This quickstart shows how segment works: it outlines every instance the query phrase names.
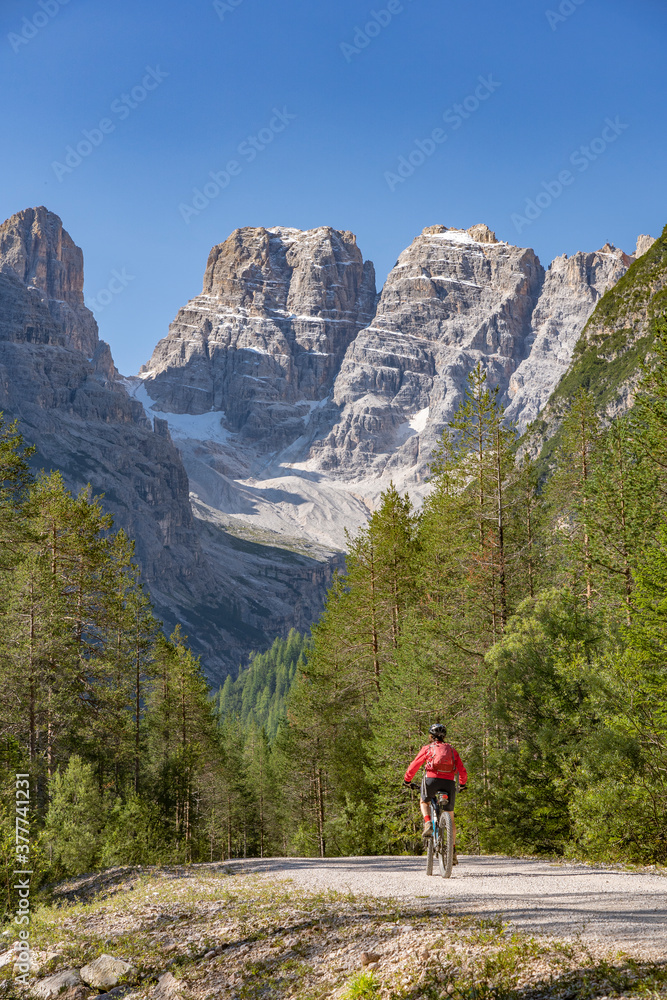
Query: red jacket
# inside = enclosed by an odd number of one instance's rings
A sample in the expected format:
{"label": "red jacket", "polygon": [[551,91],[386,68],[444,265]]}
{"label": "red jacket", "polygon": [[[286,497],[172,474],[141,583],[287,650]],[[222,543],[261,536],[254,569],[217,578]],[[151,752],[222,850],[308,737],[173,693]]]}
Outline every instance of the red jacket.
{"label": "red jacket", "polygon": [[[454,778],[456,773],[458,772],[460,784],[464,784],[467,780],[467,772],[456,750],[451,746],[456,771],[445,773],[436,772],[431,765],[427,763],[425,773],[427,777]],[[433,744],[429,743],[421,748],[419,752],[406,771],[404,780],[407,782],[411,781],[414,776],[423,764],[428,761]]]}

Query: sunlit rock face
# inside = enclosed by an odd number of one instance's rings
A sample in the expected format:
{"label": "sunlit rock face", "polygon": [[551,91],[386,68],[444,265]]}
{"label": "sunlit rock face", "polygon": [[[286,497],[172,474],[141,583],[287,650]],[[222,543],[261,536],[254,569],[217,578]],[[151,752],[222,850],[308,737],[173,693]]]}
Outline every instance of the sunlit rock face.
{"label": "sunlit rock face", "polygon": [[547,270],[543,287],[532,318],[528,357],[519,365],[510,379],[507,396],[507,418],[516,422],[519,432],[523,433],[544,407],[558,382],[569,366],[577,340],[600,298],[625,274],[633,259],[617,248],[608,244],[595,253],[579,252],[568,258],[564,255],[555,259]]}
{"label": "sunlit rock face", "polygon": [[325,227],[304,232],[280,227],[236,230],[225,242],[211,249],[201,292],[181,310],[141,373],[147,393],[160,409],[173,413],[201,414],[212,410],[224,413],[226,427],[265,452],[285,445],[299,436],[311,407],[327,397],[348,345],[373,316],[376,298],[373,264],[364,261],[352,234]]}

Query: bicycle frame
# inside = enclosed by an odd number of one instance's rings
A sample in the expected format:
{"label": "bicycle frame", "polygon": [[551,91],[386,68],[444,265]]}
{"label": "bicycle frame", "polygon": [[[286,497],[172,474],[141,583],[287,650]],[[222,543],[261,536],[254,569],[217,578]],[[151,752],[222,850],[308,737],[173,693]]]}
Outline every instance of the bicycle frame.
{"label": "bicycle frame", "polygon": [[[453,814],[440,807],[449,805],[450,797],[448,792],[439,791],[429,800],[431,829],[432,836],[427,838],[426,842],[427,856],[427,875],[432,875],[434,856],[437,856],[442,877],[449,878],[452,870],[454,845],[454,829]],[[420,790],[420,786],[411,782],[410,787],[414,790]]]}
{"label": "bicycle frame", "polygon": [[433,859],[437,857],[441,875],[446,878],[450,878],[453,861],[453,818],[450,812],[445,808],[450,802],[448,792],[437,792],[435,796],[429,800],[432,829],[432,835],[427,845],[427,875],[433,875]]}
{"label": "bicycle frame", "polygon": [[449,794],[446,792],[437,792],[435,796],[429,800],[433,808],[431,814],[431,822],[434,839],[436,843],[439,841],[439,825],[440,809],[441,805],[449,805]]}

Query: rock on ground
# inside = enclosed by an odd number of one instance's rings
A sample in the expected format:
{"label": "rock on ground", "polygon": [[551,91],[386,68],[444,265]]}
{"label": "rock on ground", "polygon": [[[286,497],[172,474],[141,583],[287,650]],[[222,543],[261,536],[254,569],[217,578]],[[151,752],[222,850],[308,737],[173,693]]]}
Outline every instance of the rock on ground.
{"label": "rock on ground", "polygon": [[79,973],[76,969],[67,969],[39,981],[34,985],[33,990],[34,995],[42,1000],[50,1000],[66,990],[77,986],[82,982]]}
{"label": "rock on ground", "polygon": [[80,970],[81,979],[92,986],[109,990],[118,985],[120,979],[131,975],[135,971],[129,962],[104,954]]}

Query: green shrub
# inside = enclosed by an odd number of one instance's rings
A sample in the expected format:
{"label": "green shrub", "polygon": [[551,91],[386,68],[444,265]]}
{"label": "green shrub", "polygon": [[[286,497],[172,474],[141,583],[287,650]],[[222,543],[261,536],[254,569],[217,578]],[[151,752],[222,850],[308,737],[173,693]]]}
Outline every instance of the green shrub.
{"label": "green shrub", "polygon": [[125,802],[118,797],[109,813],[107,822],[103,833],[100,854],[100,861],[103,867],[121,865],[158,863],[172,860],[173,846],[164,841],[164,830],[160,831],[159,813],[156,806],[132,794]]}
{"label": "green shrub", "polygon": [[75,755],[70,758],[66,771],[55,774],[51,784],[52,796],[44,831],[44,842],[53,868],[66,874],[77,874],[91,869],[98,860],[100,833],[104,825],[103,801],[94,777],[92,766],[83,762],[79,756]]}
{"label": "green shrub", "polygon": [[661,822],[655,812],[655,803],[649,789],[634,783],[629,775],[613,774],[596,785],[587,785],[574,791],[570,806],[576,854],[582,852],[592,860],[599,860],[647,864],[667,861],[667,842],[665,838],[664,815]]}

